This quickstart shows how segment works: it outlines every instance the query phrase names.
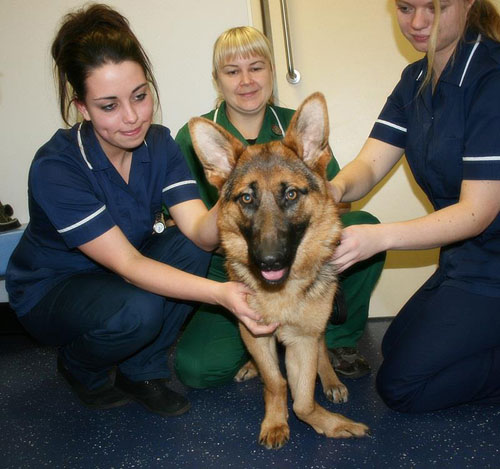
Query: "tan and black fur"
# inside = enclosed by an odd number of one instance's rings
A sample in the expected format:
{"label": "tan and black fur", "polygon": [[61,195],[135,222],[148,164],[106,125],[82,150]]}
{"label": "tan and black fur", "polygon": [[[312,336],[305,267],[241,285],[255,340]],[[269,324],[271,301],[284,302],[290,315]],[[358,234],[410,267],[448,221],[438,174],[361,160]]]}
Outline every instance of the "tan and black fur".
{"label": "tan and black fur", "polygon": [[309,424],[318,432],[330,437],[361,437],[367,433],[368,427],[323,409],[314,399],[315,380],[318,373],[327,398],[335,402],[346,402],[348,395],[347,389],[338,379],[328,359],[324,336],[337,285],[336,272],[330,260],[340,236],[341,227],[336,206],[327,188],[325,173],[330,157],[328,142],[329,128],[326,105],[323,95],[317,92],[304,101],[294,116],[283,141],[247,147],[219,126],[203,118],[195,118],[188,122],[194,147],[204,167],[207,179],[221,191],[218,224],[230,279],[245,283],[256,293],[248,298],[250,306],[262,316],[264,323],[280,323],[274,334],[256,337],[240,323],[241,335],[256,365],[264,384],[265,416],[261,426],[259,442],[268,448],[280,448],[289,438],[287,403],[287,382],[280,373],[275,338],[286,346],[286,372],[293,400],[293,409],[298,417]]}

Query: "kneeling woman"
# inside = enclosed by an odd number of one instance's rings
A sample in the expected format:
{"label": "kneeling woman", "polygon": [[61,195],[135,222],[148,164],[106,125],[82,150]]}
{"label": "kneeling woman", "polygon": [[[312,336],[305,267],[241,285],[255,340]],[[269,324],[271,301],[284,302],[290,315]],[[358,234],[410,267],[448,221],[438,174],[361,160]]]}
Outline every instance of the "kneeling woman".
{"label": "kneeling woman", "polygon": [[[59,130],[36,154],[29,173],[30,222],[8,266],[7,286],[11,302],[25,328],[41,342],[60,346],[58,369],[84,403],[93,408],[109,408],[134,400],[160,415],[177,415],[190,408],[187,400],[167,387],[167,349],[195,302],[219,304],[230,310],[255,333],[269,333],[274,327],[257,325],[259,316],[248,307],[244,297],[250,292],[243,285],[230,282],[220,283],[199,277],[206,274],[211,252],[218,245],[218,235],[215,223],[217,208],[207,211],[199,196],[196,184],[167,128],[152,124],[156,86],[148,58],[124,17],[105,5],[95,5],[66,16],[52,47],[58,79],[62,118],[68,123],[70,105],[75,104],[85,121],[67,130]],[[177,226],[152,235],[156,214],[161,212],[162,204],[167,205]],[[116,380],[109,379],[116,365]]]}
{"label": "kneeling woman", "polygon": [[[259,144],[282,140],[293,116],[294,110],[273,105],[273,61],[270,43],[262,33],[252,27],[242,26],[229,29],[220,35],[213,47],[213,76],[219,95],[219,107],[202,116],[217,123],[246,145]],[[175,367],[180,380],[190,386],[200,388],[216,386],[237,378],[250,376],[249,370],[243,366],[249,358],[234,317],[219,306],[202,305],[194,314],[178,344]],[[341,288],[344,295],[348,313],[345,323],[340,325],[328,324],[326,338],[335,370],[344,377],[357,378],[369,373],[370,368],[365,358],[358,353],[357,344],[363,333],[368,314],[371,293],[381,273],[385,257],[383,252],[359,264],[344,274],[341,280]],[[176,138],[199,185],[203,201],[209,209],[216,204],[219,196],[217,189],[207,181],[201,163],[195,153],[187,124],[179,132]],[[227,280],[224,256],[217,253],[212,257],[208,278],[223,282]],[[360,211],[349,211],[341,215],[344,226],[363,223],[378,223],[377,219],[369,213]],[[333,156],[327,168],[327,175],[330,180],[340,170],[337,162]]]}

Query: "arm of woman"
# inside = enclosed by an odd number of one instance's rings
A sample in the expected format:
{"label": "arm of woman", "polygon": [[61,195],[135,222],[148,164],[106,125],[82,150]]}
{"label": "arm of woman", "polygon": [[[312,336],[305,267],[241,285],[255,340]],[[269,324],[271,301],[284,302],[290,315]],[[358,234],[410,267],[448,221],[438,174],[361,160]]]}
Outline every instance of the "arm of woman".
{"label": "arm of woman", "polygon": [[277,325],[268,326],[257,323],[262,317],[249,307],[246,301],[246,296],[252,292],[242,284],[234,282],[220,283],[188,273],[144,256],[131,245],[119,227],[115,226],[103,234],[79,247],[82,252],[96,262],[121,276],[128,282],[140,288],[156,294],[172,298],[214,304],[219,304],[233,313],[253,334],[257,335],[271,333]]}
{"label": "arm of woman", "polygon": [[376,225],[360,225],[347,227],[343,230],[341,242],[334,255],[333,261],[341,273],[355,263],[367,259],[380,251],[391,250],[429,249],[443,246],[479,235],[490,225],[500,211],[500,181],[492,180],[463,180],[461,187],[461,194],[458,202],[454,204],[422,217],[412,220],[401,222]]}
{"label": "arm of woman", "polygon": [[192,241],[199,247],[207,251],[213,251],[219,244],[220,240],[217,225],[218,203],[208,210],[203,202],[199,199],[192,199],[172,206],[169,210],[174,221],[184,235]]}
{"label": "arm of woman", "polygon": [[397,163],[404,153],[403,149],[373,138],[368,138],[357,157],[343,168],[331,181],[331,187],[334,197],[337,202],[350,202],[358,200],[367,194],[392,168]]}

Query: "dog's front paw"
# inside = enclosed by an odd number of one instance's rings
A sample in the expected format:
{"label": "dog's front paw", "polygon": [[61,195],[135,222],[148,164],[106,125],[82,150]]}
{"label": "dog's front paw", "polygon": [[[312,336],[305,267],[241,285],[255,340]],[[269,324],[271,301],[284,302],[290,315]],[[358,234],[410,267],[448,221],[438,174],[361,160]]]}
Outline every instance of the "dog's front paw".
{"label": "dog's front paw", "polygon": [[285,422],[285,424],[276,425],[268,428],[264,426],[261,430],[259,438],[259,443],[264,446],[268,449],[278,449],[288,442],[290,434],[289,426]]}
{"label": "dog's front paw", "polygon": [[259,375],[258,371],[253,361],[249,360],[248,362],[243,365],[237,373],[234,378],[235,381],[240,382],[246,381],[251,379]]}
{"label": "dog's front paw", "polygon": [[360,438],[371,435],[370,430],[368,426],[362,423],[355,422],[345,418],[346,417],[340,417],[344,420],[341,422],[337,422],[326,432],[326,436],[336,438]]}
{"label": "dog's front paw", "polygon": [[339,382],[339,383],[328,387],[324,389],[324,393],[329,400],[335,403],[344,403],[348,401],[348,392],[347,387],[343,384]]}

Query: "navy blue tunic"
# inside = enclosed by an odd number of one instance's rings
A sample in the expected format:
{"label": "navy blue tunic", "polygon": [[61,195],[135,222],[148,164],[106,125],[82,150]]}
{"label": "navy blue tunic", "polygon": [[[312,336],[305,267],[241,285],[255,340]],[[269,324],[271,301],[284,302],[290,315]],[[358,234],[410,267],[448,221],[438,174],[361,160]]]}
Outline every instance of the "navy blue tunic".
{"label": "navy blue tunic", "polygon": [[[419,92],[427,66],[427,58],[410,65],[404,70],[400,81],[390,96],[369,136],[404,149],[416,181],[427,195],[436,211],[459,201],[462,180],[500,180],[500,45],[470,30],[458,47],[455,55],[448,63],[441,76],[433,93],[430,85]],[[439,269],[432,283],[456,286],[477,293],[500,298],[500,216],[497,216],[489,227],[478,236],[443,247],[441,251]]]}
{"label": "navy blue tunic", "polygon": [[70,129],[57,131],[50,141],[40,148],[32,163],[29,176],[29,205],[30,221],[20,242],[10,260],[7,271],[7,288],[11,305],[19,316],[26,314],[51,288],[63,279],[74,274],[103,269],[99,265],[84,255],[77,247],[100,236],[114,226],[118,226],[133,245],[139,249],[151,235],[155,214],[162,212],[162,202],[169,207],[188,200],[199,198],[199,192],[182,154],[167,128],[157,125],[152,125],[142,145],[134,150],[128,185],[122,178],[107,158],[98,141],[91,123],[85,121],[79,133],[77,125]]}

